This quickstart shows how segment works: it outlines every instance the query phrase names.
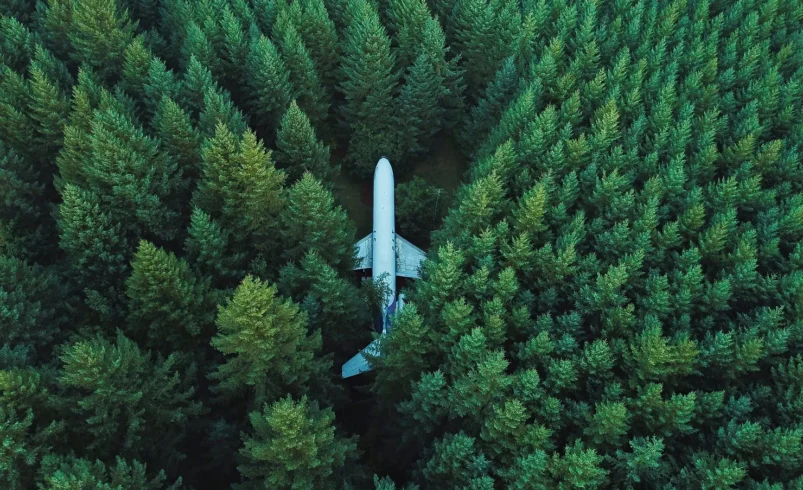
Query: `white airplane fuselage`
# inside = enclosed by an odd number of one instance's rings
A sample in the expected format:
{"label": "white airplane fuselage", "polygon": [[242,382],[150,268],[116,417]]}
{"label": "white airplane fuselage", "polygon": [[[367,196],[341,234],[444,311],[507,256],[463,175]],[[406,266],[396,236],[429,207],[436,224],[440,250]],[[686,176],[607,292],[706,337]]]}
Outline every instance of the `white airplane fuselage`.
{"label": "white airplane fuselage", "polygon": [[[401,311],[404,305],[404,294],[397,296],[397,276],[416,279],[420,277],[420,265],[425,258],[425,252],[397,234],[395,230],[395,186],[394,177],[390,162],[385,158],[381,158],[377,164],[374,174],[373,201],[373,221],[372,232],[354,245],[358,263],[354,269],[372,269],[372,280],[376,283],[383,281],[385,294],[381,304],[381,334],[384,335],[391,329],[392,315]],[[347,378],[372,369],[363,353],[379,356],[378,343],[380,339],[376,339],[342,366],[342,377]],[[379,322],[377,318],[377,331]]]}
{"label": "white airplane fuselage", "polygon": [[395,187],[393,171],[389,162],[386,158],[382,158],[377,164],[374,175],[373,197],[372,278],[376,281],[383,280],[389,290],[382,303],[382,334],[387,333],[389,312],[396,300],[396,244],[395,221]]}

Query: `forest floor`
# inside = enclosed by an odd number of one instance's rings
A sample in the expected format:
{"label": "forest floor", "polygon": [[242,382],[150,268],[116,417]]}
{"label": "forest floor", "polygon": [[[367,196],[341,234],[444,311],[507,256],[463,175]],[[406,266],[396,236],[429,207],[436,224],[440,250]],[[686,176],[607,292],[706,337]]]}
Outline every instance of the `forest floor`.
{"label": "forest floor", "polygon": [[[468,165],[468,161],[459,149],[456,142],[451,137],[440,137],[433,151],[415,163],[413,171],[402,175],[395,175],[397,184],[411,180],[416,174],[430,183],[445,190],[450,194],[458,188]],[[362,179],[352,176],[347,171],[343,171],[334,180],[336,197],[357,226],[357,238],[359,239],[371,232],[372,220],[372,177],[368,179]]]}

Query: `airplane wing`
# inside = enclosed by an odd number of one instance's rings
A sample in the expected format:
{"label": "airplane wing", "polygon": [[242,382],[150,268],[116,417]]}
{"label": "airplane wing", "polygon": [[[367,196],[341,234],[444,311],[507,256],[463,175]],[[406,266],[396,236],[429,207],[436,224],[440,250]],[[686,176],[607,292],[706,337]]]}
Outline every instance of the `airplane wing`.
{"label": "airplane wing", "polygon": [[362,269],[372,268],[372,252],[373,234],[369,232],[369,234],[357,242],[355,245],[357,260],[355,270]]}
{"label": "airplane wing", "polygon": [[397,262],[396,271],[398,276],[417,279],[420,278],[420,265],[426,257],[425,252],[396,233],[396,240]]}
{"label": "airplane wing", "polygon": [[372,369],[366,358],[364,357],[362,352],[366,352],[370,355],[377,356],[379,355],[378,348],[378,343],[380,339],[376,339],[359,353],[354,356],[342,366],[342,378],[347,378],[368,371]]}

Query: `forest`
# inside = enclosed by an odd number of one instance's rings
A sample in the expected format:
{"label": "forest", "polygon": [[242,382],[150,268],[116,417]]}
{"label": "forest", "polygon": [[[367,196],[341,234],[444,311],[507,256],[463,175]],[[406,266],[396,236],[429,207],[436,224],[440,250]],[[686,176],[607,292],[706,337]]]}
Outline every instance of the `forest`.
{"label": "forest", "polygon": [[[0,0],[0,489],[76,490],[257,489],[317,490],[803,489],[803,0]],[[357,227],[338,193],[343,180],[368,183],[381,156],[388,157],[397,176],[397,231],[427,251],[421,279],[403,284],[407,302],[370,360],[374,371],[344,381],[340,365],[378,336],[372,322],[384,288],[354,271]],[[444,149],[466,169],[451,190],[416,173]]]}

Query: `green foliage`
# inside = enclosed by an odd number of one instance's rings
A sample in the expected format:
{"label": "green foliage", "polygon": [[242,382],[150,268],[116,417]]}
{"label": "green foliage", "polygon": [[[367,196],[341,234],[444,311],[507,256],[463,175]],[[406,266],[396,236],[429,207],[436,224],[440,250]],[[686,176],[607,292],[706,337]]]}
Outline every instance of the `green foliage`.
{"label": "green foliage", "polygon": [[265,404],[261,410],[249,414],[253,434],[244,439],[244,446],[241,451],[245,461],[239,468],[246,481],[237,488],[318,489],[332,489],[343,488],[344,482],[354,479],[357,473],[352,465],[357,455],[356,441],[336,435],[332,422],[335,416],[330,409],[320,409],[316,402],[303,397],[297,402],[288,396],[270,405]]}
{"label": "green foliage", "polygon": [[[0,480],[6,488],[164,488],[187,487],[364,488],[384,488],[482,489],[645,488],[803,488],[803,360],[803,79],[803,10],[797,1],[597,0],[163,0],[0,0]],[[371,320],[386,286],[354,276],[354,211],[379,157],[389,157],[398,179],[397,231],[428,251],[419,278],[398,280],[406,305],[376,344],[382,355],[366,355],[375,372],[335,384],[340,365],[371,341]],[[459,178],[441,164],[455,150],[472,164]],[[411,174],[428,175],[432,187]]]}
{"label": "green foliage", "polygon": [[[321,331],[307,332],[307,317],[292,301],[277,295],[277,287],[248,276],[243,281],[228,301],[220,307],[216,321],[218,333],[212,340],[212,346],[228,357],[210,377],[216,381],[216,390],[226,396],[236,395],[254,389],[254,407],[273,402],[288,392],[299,395],[308,393],[315,384],[325,383],[324,377],[328,367],[326,362],[315,358],[315,354],[321,347]],[[272,373],[269,378],[264,373]]]}
{"label": "green foliage", "polygon": [[303,176],[305,172],[309,172],[322,182],[329,184],[333,177],[339,173],[339,167],[330,162],[330,149],[318,139],[309,119],[294,100],[282,118],[277,135],[276,144],[277,148],[276,157],[277,165],[288,174],[288,183],[294,183]]}
{"label": "green foliage", "polygon": [[416,244],[424,245],[429,242],[429,233],[438,228],[449,205],[450,198],[444,190],[436,187],[418,176],[414,176],[412,180],[397,185],[396,194],[396,210],[399,233]]}
{"label": "green foliage", "polygon": [[34,413],[29,410],[24,414],[17,413],[12,407],[0,407],[0,435],[3,441],[3,448],[0,452],[0,476],[10,490],[19,490],[30,488],[38,464],[42,458],[49,450],[48,440],[57,429],[56,425],[38,429],[33,427],[34,421]]}
{"label": "green foliage", "polygon": [[[288,70],[275,45],[269,38],[262,36],[251,42],[246,62],[245,77],[245,84],[249,90],[249,104],[252,111],[256,114],[259,127],[269,130],[276,126],[292,100],[293,92],[291,88]],[[296,71],[302,67],[294,67]]]}
{"label": "green foliage", "polygon": [[365,293],[356,287],[348,278],[338,274],[337,270],[324,260],[320,253],[311,248],[297,264],[290,263],[281,270],[279,285],[282,291],[298,303],[307,315],[309,327],[313,330],[320,330],[322,334],[324,352],[335,352],[337,360],[345,360],[351,357],[354,351],[363,347],[370,339],[367,334],[367,329],[363,330],[354,327],[369,323],[370,305]]}
{"label": "green foliage", "polygon": [[70,490],[117,490],[121,489],[142,490],[178,490],[181,486],[181,479],[169,485],[165,482],[166,477],[163,471],[152,477],[147,474],[147,465],[135,460],[130,462],[118,457],[114,465],[107,465],[99,460],[91,461],[73,456],[65,457],[49,455],[43,461],[38,477],[40,481],[37,487],[41,489],[56,488]]}
{"label": "green foliage", "polygon": [[0,345],[26,345],[40,348],[48,346],[60,333],[66,319],[65,302],[67,298],[67,292],[58,274],[51,269],[35,264],[28,264],[18,258],[0,255],[0,323]]}
{"label": "green foliage", "polygon": [[210,302],[212,298],[208,279],[197,277],[191,272],[188,263],[146,241],[141,241],[131,264],[132,272],[126,282],[126,293],[129,299],[130,311],[128,317],[131,334],[142,343],[155,350],[180,351],[183,346],[196,345],[195,350],[210,340],[215,308]]}
{"label": "green foliage", "polygon": [[107,458],[111,455],[156,461],[165,466],[172,465],[184,457],[182,443],[185,433],[183,425],[202,412],[201,404],[194,400],[194,388],[190,386],[191,373],[179,373],[177,355],[172,355],[164,359],[152,359],[149,352],[142,352],[136,344],[118,331],[116,341],[112,343],[101,337],[80,341],[68,346],[62,355],[63,369],[58,383],[68,391],[69,406],[76,417],[88,425],[74,427],[76,437],[83,442],[86,452],[96,458]]}
{"label": "green foliage", "polygon": [[392,95],[400,77],[394,68],[395,60],[390,48],[390,40],[374,6],[366,0],[357,0],[348,4],[348,26],[345,32],[341,70],[341,82],[338,88],[345,98],[345,102],[341,107],[341,115],[350,129],[350,139],[347,158],[355,174],[364,177],[370,175],[378,159],[383,156],[395,162],[400,153],[397,128],[392,124],[392,117],[397,107]]}
{"label": "green foliage", "polygon": [[90,0],[71,3],[70,24],[65,27],[73,50],[73,58],[80,63],[86,63],[106,79],[114,79],[122,66],[124,52],[129,43],[133,40],[136,24],[131,22],[127,11],[120,9],[115,0]]}
{"label": "green foliage", "polygon": [[314,63],[300,35],[291,23],[285,29],[281,38],[278,42],[282,57],[287,67],[289,74],[289,82],[294,89],[293,93],[298,105],[309,118],[314,126],[323,130],[329,107],[328,97],[324,89]]}
{"label": "green foliage", "polygon": [[237,248],[249,255],[259,252],[266,253],[274,251],[278,244],[277,229],[277,217],[285,202],[285,193],[282,186],[286,176],[274,167],[271,154],[256,137],[254,133],[249,131],[240,139],[222,124],[218,124],[213,138],[207,139],[202,150],[201,178],[193,198],[193,204],[230,230],[232,240],[236,240]]}
{"label": "green foliage", "polygon": [[285,259],[289,262],[299,261],[309,250],[317,253],[330,265],[338,271],[351,271],[353,266],[355,231],[352,223],[342,208],[336,204],[332,193],[326,188],[308,171],[287,191],[287,204],[281,214],[281,233]]}

